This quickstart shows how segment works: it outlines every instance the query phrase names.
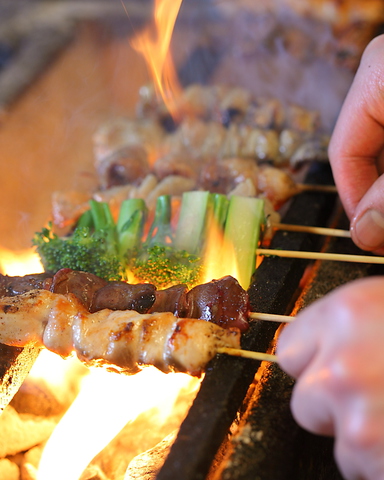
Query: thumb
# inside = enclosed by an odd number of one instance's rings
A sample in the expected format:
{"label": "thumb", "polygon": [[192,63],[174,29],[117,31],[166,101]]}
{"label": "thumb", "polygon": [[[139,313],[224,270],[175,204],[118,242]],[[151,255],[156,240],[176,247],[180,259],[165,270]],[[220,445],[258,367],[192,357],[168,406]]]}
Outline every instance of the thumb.
{"label": "thumb", "polygon": [[363,250],[371,251],[377,254],[384,254],[384,175],[381,175],[371,186],[359,202],[355,210],[355,214],[350,225],[352,238],[355,244]]}

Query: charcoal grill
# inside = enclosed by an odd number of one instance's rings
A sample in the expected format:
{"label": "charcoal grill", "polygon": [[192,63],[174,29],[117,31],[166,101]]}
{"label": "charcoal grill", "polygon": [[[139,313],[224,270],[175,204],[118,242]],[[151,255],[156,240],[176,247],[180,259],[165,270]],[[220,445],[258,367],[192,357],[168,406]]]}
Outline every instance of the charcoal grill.
{"label": "charcoal grill", "polygon": [[[341,478],[333,459],[331,439],[311,435],[299,428],[290,415],[289,404],[293,381],[275,365],[266,365],[259,371],[261,362],[219,355],[210,363],[198,394],[158,475],[156,480],[227,480],[253,480],[259,478],[265,480],[301,479],[336,480]],[[384,273],[379,266],[325,262],[318,263],[310,280],[303,286],[302,279],[311,262],[304,260],[276,258],[264,258],[253,279],[249,292],[252,310],[277,314],[288,314],[294,309],[301,308],[341,283],[364,276]],[[76,53],[76,40],[94,38],[94,27],[76,36],[71,23],[55,39],[55,46],[40,50],[39,61],[27,70],[28,81],[20,84],[11,83],[7,66],[12,65],[12,45],[4,45],[2,59],[7,76],[0,78],[10,88],[0,100],[1,106],[5,113],[4,122],[10,117],[11,125],[13,112],[26,112],[22,97],[26,86],[37,82],[36,78],[52,66],[53,58],[60,50],[61,66],[65,71],[66,49]],[[336,194],[301,193],[292,202],[283,219],[284,223],[349,228]],[[4,407],[21,384],[38,354],[34,348],[16,348],[0,345],[0,407]],[[330,240],[314,235],[279,231],[275,234],[270,248],[294,250],[320,250],[326,248],[344,253],[359,253],[350,240]],[[180,70],[182,82],[206,80],[207,76],[212,76],[216,65],[224,54],[223,50],[199,46],[184,62]],[[245,349],[264,351],[272,348],[278,324],[253,320],[250,330],[243,338],[242,345]],[[49,189],[37,203],[36,211],[31,212],[35,219],[23,232],[26,238],[9,238],[9,245],[26,246],[25,239],[46,220],[42,215],[46,208],[50,193]],[[306,177],[305,182],[328,185],[333,182],[331,172],[327,164],[314,164]],[[97,103],[97,118],[81,131],[84,138],[90,137],[96,123],[109,111],[106,106],[111,100],[117,102],[123,98],[124,90],[115,98],[105,95]],[[195,62],[205,62],[206,68],[205,75],[196,77]],[[134,20],[140,23],[146,15],[139,7]],[[44,89],[56,80],[53,68],[49,74],[52,80],[45,80]],[[46,45],[40,36],[33,39],[33,45]],[[90,146],[81,142],[82,154]],[[15,210],[24,208],[17,199]],[[73,56],[68,61],[69,68],[73,67]],[[73,174],[73,170],[66,170],[67,177]],[[48,163],[51,150],[43,161]],[[101,90],[97,89],[92,92],[99,96]],[[87,153],[85,164],[91,162]],[[25,50],[21,49],[22,55],[28,56]],[[261,377],[255,381],[256,373]],[[126,99],[122,109],[127,107]],[[35,92],[41,93],[38,86]]]}

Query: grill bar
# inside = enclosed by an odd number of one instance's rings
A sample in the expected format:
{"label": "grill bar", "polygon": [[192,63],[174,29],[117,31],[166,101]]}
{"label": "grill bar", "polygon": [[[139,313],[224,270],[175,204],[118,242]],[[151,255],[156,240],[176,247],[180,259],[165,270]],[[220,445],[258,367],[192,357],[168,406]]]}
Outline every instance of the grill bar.
{"label": "grill bar", "polygon": [[[225,438],[247,393],[261,362],[238,358],[230,358],[226,356],[219,356],[210,364],[198,394],[162,468],[157,476],[157,480],[172,480],[179,477],[185,480],[201,480],[205,479],[216,454]],[[278,258],[266,258],[258,269],[249,291],[252,310],[268,313],[284,314],[288,312],[297,296],[300,281],[309,262],[305,260]],[[336,196],[308,192],[300,195],[294,199],[290,208],[284,218],[284,222],[312,225],[325,225],[334,211]],[[242,345],[244,349],[267,351],[279,326],[272,322],[255,322],[251,323],[250,331],[243,337]],[[300,250],[318,250],[323,239],[313,235],[289,232],[277,232],[270,247]],[[333,180],[328,165],[315,164],[306,178],[308,183],[330,184]]]}

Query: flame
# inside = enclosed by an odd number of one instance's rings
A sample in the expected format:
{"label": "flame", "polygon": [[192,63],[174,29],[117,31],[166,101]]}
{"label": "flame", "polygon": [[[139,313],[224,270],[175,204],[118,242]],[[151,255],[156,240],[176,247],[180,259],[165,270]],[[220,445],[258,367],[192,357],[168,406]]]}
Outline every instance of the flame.
{"label": "flame", "polygon": [[40,273],[44,271],[39,255],[32,249],[26,249],[18,251],[14,251],[3,248],[0,247],[0,272],[7,275],[14,276],[21,276],[29,274]]}
{"label": "flame", "polygon": [[208,227],[206,233],[206,243],[203,256],[204,262],[204,271],[201,283],[206,283],[223,277],[227,275],[231,275],[235,278],[239,278],[239,274],[235,252],[233,244],[225,238],[223,231],[212,217],[207,223]]}
{"label": "flame", "polygon": [[[152,367],[148,367],[138,374],[131,376],[127,376],[97,368],[91,370],[91,374],[83,379],[80,393],[52,434],[43,452],[37,474],[37,480],[78,480],[85,469],[98,452],[102,450],[119,432],[126,423],[131,422],[143,412],[156,407],[166,415],[171,413],[173,404],[181,389],[193,382],[196,390],[198,381],[188,375],[179,373],[171,374],[165,374]],[[72,460],[62,462],[63,458]],[[150,428],[157,428],[152,423]]]}
{"label": "flame", "polygon": [[175,23],[181,6],[182,0],[155,0],[154,24],[145,29],[132,40],[132,46],[135,50],[143,55],[148,65],[154,82],[157,93],[161,96],[170,113],[175,115],[175,99],[181,94],[181,88],[178,81],[174,65],[169,48]]}

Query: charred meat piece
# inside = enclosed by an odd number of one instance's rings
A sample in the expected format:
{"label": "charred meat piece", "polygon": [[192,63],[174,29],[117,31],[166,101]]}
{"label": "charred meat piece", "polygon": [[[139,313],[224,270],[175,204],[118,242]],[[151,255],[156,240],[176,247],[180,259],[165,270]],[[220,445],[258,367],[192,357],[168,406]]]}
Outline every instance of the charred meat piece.
{"label": "charred meat piece", "polygon": [[150,310],[154,303],[156,298],[156,287],[151,284],[130,284],[123,282],[111,282],[96,291],[93,296],[91,305],[89,311],[94,312],[107,308],[113,310],[133,310],[141,314],[146,313]]}
{"label": "charred meat piece", "polygon": [[203,319],[214,323],[224,328],[234,327],[242,331],[249,329],[248,314],[250,309],[249,300],[247,293],[240,285],[234,277],[227,276],[218,280],[214,280],[208,283],[196,286],[188,292],[186,298],[187,304],[186,317]]}
{"label": "charred meat piece", "polygon": [[130,310],[140,313],[153,313],[172,312],[176,317],[201,319],[214,323],[223,328],[237,328],[241,331],[245,331],[249,328],[248,315],[250,308],[248,294],[233,276],[227,276],[195,287],[189,291],[185,285],[178,285],[162,290],[157,290],[153,284],[131,284],[124,282],[108,282],[93,274],[64,268],[60,270],[52,278],[47,274],[28,275],[24,277],[12,277],[4,276],[0,277],[0,290],[3,296],[11,296],[37,289],[44,289],[54,293],[65,295],[71,294],[88,312],[93,313],[104,309],[125,311]]}
{"label": "charred meat piece", "polygon": [[53,276],[52,281],[48,289],[54,293],[66,294],[70,293],[76,296],[83,306],[88,310],[91,308],[93,301],[94,294],[103,287],[107,285],[108,282],[93,274],[86,272],[77,271],[66,268],[60,270]]}
{"label": "charred meat piece", "polygon": [[165,372],[180,371],[200,376],[206,365],[215,355],[219,347],[240,348],[240,331],[236,328],[224,329],[210,322],[193,319],[179,319],[171,313],[142,314],[132,311],[124,311],[104,309],[94,313],[89,313],[73,294],[64,295],[43,290],[35,290],[13,297],[3,297],[0,301],[0,319],[2,326],[0,333],[0,342],[12,346],[22,347],[31,342],[37,347],[45,347],[62,356],[69,356],[74,350],[80,360],[89,365],[102,365],[130,374],[138,372],[144,365],[153,365]]}
{"label": "charred meat piece", "polygon": [[180,317],[184,317],[186,312],[186,297],[188,290],[186,285],[176,285],[166,289],[158,290],[156,292],[156,299],[151,309],[150,308],[150,313],[159,312],[173,312],[176,316]]}
{"label": "charred meat piece", "polygon": [[6,296],[10,296],[19,295],[31,290],[36,289],[41,289],[45,287],[45,282],[49,279],[51,275],[44,273],[38,274],[33,274],[22,276],[16,276],[0,275],[0,297]]}
{"label": "charred meat piece", "polygon": [[227,194],[239,184],[249,178],[255,186],[257,186],[259,169],[254,159],[248,158],[227,158],[225,159],[220,159],[208,161],[200,170],[200,182],[201,188],[209,190],[213,192],[223,193]]}

